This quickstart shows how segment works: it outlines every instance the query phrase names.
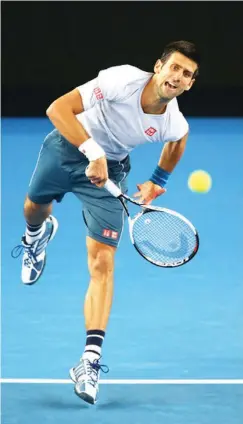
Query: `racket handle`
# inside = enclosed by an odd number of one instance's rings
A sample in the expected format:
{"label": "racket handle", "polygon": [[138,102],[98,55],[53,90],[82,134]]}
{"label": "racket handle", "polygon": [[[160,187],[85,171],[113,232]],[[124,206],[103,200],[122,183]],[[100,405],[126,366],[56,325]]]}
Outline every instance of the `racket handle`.
{"label": "racket handle", "polygon": [[108,179],[104,185],[104,188],[106,188],[106,190],[110,192],[113,196],[117,198],[118,197],[122,195],[122,193],[120,189],[109,179]]}

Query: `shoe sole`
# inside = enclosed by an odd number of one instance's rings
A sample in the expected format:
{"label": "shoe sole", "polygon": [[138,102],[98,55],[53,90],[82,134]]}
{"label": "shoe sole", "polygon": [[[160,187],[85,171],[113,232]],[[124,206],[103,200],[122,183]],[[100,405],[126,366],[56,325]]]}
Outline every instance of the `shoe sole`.
{"label": "shoe sole", "polygon": [[75,394],[84,401],[90,404],[94,405],[96,402],[92,397],[85,392],[81,392],[79,393],[74,389]]}
{"label": "shoe sole", "polygon": [[[53,228],[49,239],[47,244],[53,239],[57,231],[58,227],[58,222],[56,218],[51,215],[49,215],[50,220],[51,219],[53,226]],[[44,271],[46,264],[46,259],[47,255],[45,255],[43,268],[42,269],[40,273],[36,279],[32,282],[27,282],[29,283],[23,282],[23,284],[27,286],[31,286],[35,284],[39,279],[42,275]]]}

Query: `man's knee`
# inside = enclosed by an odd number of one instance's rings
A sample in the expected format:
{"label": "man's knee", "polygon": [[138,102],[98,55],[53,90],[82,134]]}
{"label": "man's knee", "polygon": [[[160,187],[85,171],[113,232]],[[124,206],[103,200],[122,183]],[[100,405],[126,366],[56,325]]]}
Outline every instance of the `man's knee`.
{"label": "man's knee", "polygon": [[27,196],[24,203],[24,215],[27,220],[28,221],[34,219],[35,217],[40,218],[41,218],[41,221],[45,220],[49,215],[50,214],[52,209],[52,205],[51,203],[47,204],[37,204],[31,201]]}
{"label": "man's knee", "polygon": [[88,264],[90,273],[92,277],[100,279],[109,277],[113,275],[114,265],[114,259],[116,248],[97,241],[87,236],[88,260]]}
{"label": "man's knee", "polygon": [[27,211],[33,211],[46,210],[51,207],[51,204],[40,204],[34,203],[34,202],[30,200],[28,196],[26,196],[24,203],[24,210]]}

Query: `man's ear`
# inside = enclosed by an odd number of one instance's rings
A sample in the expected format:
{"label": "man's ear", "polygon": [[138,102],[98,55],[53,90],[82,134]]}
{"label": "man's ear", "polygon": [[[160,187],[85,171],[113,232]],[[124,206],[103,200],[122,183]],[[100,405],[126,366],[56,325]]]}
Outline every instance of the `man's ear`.
{"label": "man's ear", "polygon": [[154,71],[155,73],[159,73],[161,70],[163,64],[162,63],[160,59],[158,59],[155,64],[154,67]]}

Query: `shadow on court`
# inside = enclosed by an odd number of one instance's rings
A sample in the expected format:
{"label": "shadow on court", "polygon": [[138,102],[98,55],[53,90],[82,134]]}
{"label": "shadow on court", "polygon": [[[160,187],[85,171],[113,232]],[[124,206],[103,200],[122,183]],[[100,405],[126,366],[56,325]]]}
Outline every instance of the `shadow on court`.
{"label": "shadow on court", "polygon": [[48,424],[60,423],[62,424],[73,421],[88,423],[95,423],[97,419],[101,423],[107,424],[122,423],[130,424],[134,423],[139,424],[155,423],[184,424],[242,424],[243,408],[242,402],[243,394],[243,386],[205,385],[201,386],[177,385],[158,386],[148,385],[124,385],[120,386],[102,385],[100,402],[93,406],[84,403],[73,394],[72,386],[50,385],[3,385],[3,403],[4,407],[2,424],[23,424],[44,422]]}

